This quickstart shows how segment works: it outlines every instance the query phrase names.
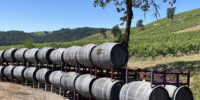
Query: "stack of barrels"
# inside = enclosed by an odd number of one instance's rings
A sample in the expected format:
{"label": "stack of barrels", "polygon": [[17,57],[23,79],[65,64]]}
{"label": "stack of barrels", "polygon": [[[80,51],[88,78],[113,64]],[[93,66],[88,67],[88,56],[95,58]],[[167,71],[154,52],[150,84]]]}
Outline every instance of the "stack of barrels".
{"label": "stack of barrels", "polygon": [[[1,79],[12,80],[24,80],[32,82],[36,82],[42,84],[50,84],[57,88],[61,88],[66,91],[73,93],[77,93],[83,97],[98,100],[169,100],[170,98],[174,100],[193,100],[193,95],[189,88],[185,86],[179,87],[169,85],[165,87],[163,86],[156,86],[152,87],[150,83],[146,81],[135,81],[127,83],[121,80],[116,79],[112,79],[109,77],[96,77],[90,73],[81,74],[76,71],[72,71],[64,69],[63,70],[63,66],[68,67],[74,66],[75,69],[79,64],[85,68],[95,67],[106,70],[110,70],[113,68],[119,69],[125,67],[128,61],[128,53],[127,49],[120,44],[111,42],[107,42],[99,45],[93,44],[89,44],[82,46],[75,45],[67,48],[61,48],[55,49],[51,47],[45,47],[40,49],[36,48],[29,49],[25,48],[18,49],[12,48],[8,50],[0,50],[0,60],[1,64],[0,69],[0,75]],[[50,65],[55,67],[49,67]]]}

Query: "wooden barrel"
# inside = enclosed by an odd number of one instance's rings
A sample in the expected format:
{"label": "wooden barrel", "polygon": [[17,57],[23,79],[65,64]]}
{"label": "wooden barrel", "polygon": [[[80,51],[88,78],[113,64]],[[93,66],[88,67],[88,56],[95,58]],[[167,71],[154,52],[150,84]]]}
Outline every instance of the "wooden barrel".
{"label": "wooden barrel", "polygon": [[6,61],[13,62],[17,60],[15,58],[14,55],[17,49],[13,48],[6,50],[4,54],[4,57]]}
{"label": "wooden barrel", "polygon": [[4,75],[9,79],[13,79],[14,78],[13,73],[13,69],[14,71],[15,66],[11,65],[7,66],[6,66],[4,70]]}
{"label": "wooden barrel", "polygon": [[178,87],[171,85],[166,85],[166,87],[165,87],[167,90],[171,99],[172,100],[193,100],[193,95],[190,89],[186,86],[182,86]]}
{"label": "wooden barrel", "polygon": [[91,53],[95,46],[96,48],[96,45],[94,44],[88,44],[83,46],[77,50],[76,58],[79,64],[81,64],[83,66],[87,67],[91,67],[92,64],[91,59]]}
{"label": "wooden barrel", "polygon": [[66,90],[70,91],[71,92],[75,92],[75,84],[74,84],[77,77],[79,76],[78,73],[74,72],[68,72],[64,73],[64,74],[61,78],[61,86]]}
{"label": "wooden barrel", "polygon": [[61,78],[64,73],[65,72],[59,71],[55,71],[51,73],[49,77],[49,80],[51,84],[58,88],[61,86]]}
{"label": "wooden barrel", "polygon": [[72,46],[68,48],[67,47],[63,54],[63,58],[64,62],[72,66],[76,66],[78,63],[76,59],[76,54],[78,49],[82,47],[79,46]]}
{"label": "wooden barrel", "polygon": [[112,80],[109,78],[100,78],[96,80],[95,80],[92,86],[91,92],[92,92],[93,97],[97,100],[119,100],[119,95],[121,88],[124,84],[124,82],[119,80]]}
{"label": "wooden barrel", "polygon": [[169,95],[167,91],[164,87],[160,86],[157,86],[151,87],[151,84],[149,82],[141,81],[135,81],[124,85],[121,89],[120,93],[119,97],[120,95],[120,100],[169,100]]}
{"label": "wooden barrel", "polygon": [[4,56],[5,50],[0,50],[0,62],[4,62],[5,60]]}
{"label": "wooden barrel", "polygon": [[37,54],[39,50],[38,48],[31,48],[33,49],[28,49],[25,53],[25,59],[29,62],[34,63],[38,63],[39,61],[37,57]]}
{"label": "wooden barrel", "polygon": [[50,57],[50,53],[54,50],[52,47],[43,47],[45,48],[41,48],[38,52],[37,54],[37,58],[38,58],[40,63],[44,64],[48,64],[51,63]]}
{"label": "wooden barrel", "polygon": [[36,75],[36,74],[39,69],[36,67],[29,67],[25,69],[24,74],[23,76],[29,81],[37,82]]}
{"label": "wooden barrel", "polygon": [[20,48],[22,49],[19,49],[16,51],[14,56],[16,60],[20,62],[24,62],[25,60],[25,52],[29,49],[25,48]]}
{"label": "wooden barrel", "polygon": [[39,83],[49,83],[47,84],[51,83],[49,81],[49,77],[51,73],[51,70],[46,68],[42,68],[38,70],[36,74],[36,79],[37,79]]}
{"label": "wooden barrel", "polygon": [[81,95],[87,98],[89,98],[91,95],[92,97],[91,93],[91,89],[92,85],[95,80],[95,76],[88,74],[83,74],[79,76],[78,76],[76,80],[75,81],[75,88],[76,92],[77,92]]}
{"label": "wooden barrel", "polygon": [[50,55],[50,59],[52,62],[52,63],[61,65],[62,64],[64,63],[63,56],[64,50],[67,50],[64,48],[59,48],[54,50],[53,50]]}
{"label": "wooden barrel", "polygon": [[4,72],[5,66],[0,66],[0,77],[4,77]]}
{"label": "wooden barrel", "polygon": [[112,68],[119,68],[123,67],[127,64],[128,60],[128,52],[126,48],[120,44],[116,43],[108,42],[106,43],[104,43],[95,47],[92,51],[91,58],[92,62],[94,65],[103,69],[108,69],[108,70]]}
{"label": "wooden barrel", "polygon": [[24,72],[26,68],[25,66],[16,66],[13,71],[13,76],[18,79],[21,80],[25,79],[24,78]]}

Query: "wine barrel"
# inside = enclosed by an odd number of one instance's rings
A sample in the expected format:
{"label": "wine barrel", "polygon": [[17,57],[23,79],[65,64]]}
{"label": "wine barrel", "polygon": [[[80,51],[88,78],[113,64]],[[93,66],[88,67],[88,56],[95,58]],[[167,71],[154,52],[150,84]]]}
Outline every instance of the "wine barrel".
{"label": "wine barrel", "polygon": [[94,47],[96,47],[96,45],[94,44],[88,44],[83,46],[77,50],[76,58],[79,64],[81,64],[83,66],[87,67],[91,67],[92,64],[91,59],[91,53]]}
{"label": "wine barrel", "polygon": [[23,76],[29,81],[37,82],[36,75],[36,74],[39,69],[36,67],[29,67],[25,69],[24,74]]}
{"label": "wine barrel", "polygon": [[127,64],[128,60],[128,52],[126,48],[120,44],[116,43],[108,42],[97,46],[92,50],[91,57],[92,62],[94,65],[103,69],[107,69],[108,70],[112,68],[119,68],[123,67]]}
{"label": "wine barrel", "polygon": [[95,80],[92,86],[91,92],[92,92],[93,97],[97,100],[119,100],[119,94],[121,89],[124,84],[124,82],[119,80],[112,80],[109,78],[100,78],[96,80]]}
{"label": "wine barrel", "polygon": [[63,76],[64,72],[60,71],[55,71],[50,74],[49,79],[50,83],[54,85],[56,87],[60,87],[61,85],[61,77]]}
{"label": "wine barrel", "polygon": [[51,63],[50,57],[50,53],[54,50],[52,47],[45,47],[43,48],[42,48],[38,51],[37,56],[39,60],[39,62],[43,64],[47,64]]}
{"label": "wine barrel", "polygon": [[17,49],[13,48],[6,50],[4,54],[4,57],[6,61],[8,61],[12,62],[16,61],[16,60],[14,56],[15,53]]}
{"label": "wine barrel", "polygon": [[120,100],[169,100],[169,95],[166,89],[161,86],[157,86],[151,87],[151,84],[149,82],[141,81],[135,81],[124,85],[121,89],[120,93],[119,97],[120,95]]}
{"label": "wine barrel", "polygon": [[25,66],[16,66],[13,71],[13,76],[16,78],[20,80],[24,79],[24,72],[26,68]]}
{"label": "wine barrel", "polygon": [[9,79],[13,79],[14,78],[13,73],[13,69],[14,71],[15,66],[11,65],[7,66],[6,66],[4,70],[4,75]]}
{"label": "wine barrel", "polygon": [[60,65],[64,63],[63,57],[63,53],[65,49],[66,50],[65,48],[59,48],[57,49],[52,51],[50,55],[50,59],[52,62],[52,63],[56,64],[60,64]]}
{"label": "wine barrel", "polygon": [[84,97],[89,98],[91,95],[92,97],[91,93],[91,89],[92,85],[95,80],[95,76],[88,74],[81,74],[83,75],[78,76],[76,80],[75,81],[75,88],[76,92],[77,92]]}
{"label": "wine barrel", "polygon": [[33,49],[28,49],[25,53],[25,59],[29,62],[34,63],[38,63],[39,61],[37,57],[37,54],[39,50],[38,48],[31,48]]}
{"label": "wine barrel", "polygon": [[71,92],[75,92],[75,84],[74,84],[77,77],[78,77],[78,73],[74,72],[67,72],[63,74],[61,78],[61,86],[66,90],[70,91]]}
{"label": "wine barrel", "polygon": [[63,54],[63,58],[64,62],[65,62],[70,65],[72,66],[76,66],[78,63],[76,59],[76,53],[79,48],[82,48],[79,46],[72,46],[68,48],[67,47]]}
{"label": "wine barrel", "polygon": [[5,60],[4,56],[5,50],[0,50],[0,62],[4,62]]}
{"label": "wine barrel", "polygon": [[20,48],[22,49],[19,49],[16,51],[14,56],[16,60],[20,62],[24,62],[25,60],[25,52],[29,49],[25,48]]}
{"label": "wine barrel", "polygon": [[39,80],[37,81],[41,83],[45,83],[49,84],[50,82],[49,81],[49,77],[51,73],[51,70],[46,68],[42,68],[38,70],[36,74],[36,79]]}
{"label": "wine barrel", "polygon": [[4,77],[4,72],[5,66],[0,66],[0,77]]}
{"label": "wine barrel", "polygon": [[166,87],[165,87],[167,90],[171,99],[172,100],[194,100],[193,97],[193,95],[190,89],[186,86],[182,86],[178,87],[171,85],[166,85]]}

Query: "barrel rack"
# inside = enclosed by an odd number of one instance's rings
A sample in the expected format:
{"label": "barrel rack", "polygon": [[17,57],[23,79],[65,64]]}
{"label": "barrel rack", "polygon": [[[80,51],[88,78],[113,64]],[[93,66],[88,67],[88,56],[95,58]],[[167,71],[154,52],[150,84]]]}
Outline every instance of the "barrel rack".
{"label": "barrel rack", "polygon": [[[117,69],[115,68],[110,69],[112,70],[107,70],[103,69],[93,66],[89,67],[91,68],[86,68],[80,65],[77,66],[72,69],[75,69],[79,74],[90,73],[90,74],[95,76],[96,78],[101,77],[109,77],[114,80],[116,79],[122,80],[127,83],[134,81],[140,81],[144,80],[150,82],[152,87],[159,85],[163,85],[164,86],[169,85],[173,85],[179,87],[184,85],[189,87],[190,85],[190,71],[184,72],[168,72],[165,70],[153,70],[153,68],[146,69],[138,68],[131,69],[127,67]],[[93,100],[93,98],[91,97],[88,99],[85,98],[78,94],[77,95],[76,100]],[[180,81],[180,78],[184,78],[186,80],[184,81]]]}
{"label": "barrel rack", "polygon": [[[67,72],[72,72],[76,73],[77,76],[82,76],[80,75],[86,74],[94,79],[98,79],[104,77],[106,77],[110,79],[108,80],[112,82],[115,80],[120,80],[124,81],[121,83],[129,83],[135,81],[148,81],[148,83],[152,86],[148,85],[149,87],[153,87],[159,85],[165,86],[168,85],[173,85],[177,87],[186,86],[190,87],[190,71],[184,72],[169,72],[165,70],[159,70],[151,68],[141,69],[143,68],[131,68],[126,65],[124,67],[124,63],[120,68],[115,66],[117,66],[118,65],[110,64],[108,68],[103,67],[98,63],[94,64],[94,62],[91,62],[90,64],[83,66],[84,64],[79,63],[73,64],[70,65],[70,63],[63,61],[60,63],[56,63],[54,62],[49,58],[50,54],[54,49],[49,47],[44,50],[44,55],[40,54],[39,56],[44,57],[43,60],[39,59],[38,55],[39,49],[37,49],[37,54],[35,51],[34,58],[36,54],[38,58],[33,61],[26,60],[20,61],[14,60],[16,59],[1,61],[0,63],[1,65],[6,66],[11,65],[18,66],[22,65],[29,69],[29,67],[33,67],[38,70],[46,69],[51,73],[56,72],[54,71]],[[29,81],[25,78],[19,81],[16,77],[10,80],[6,78],[3,79],[10,81],[15,80],[14,82],[21,82],[26,85],[33,87],[33,88],[42,89],[46,91],[49,91],[58,93],[59,95],[63,95],[63,97],[69,97],[70,99],[77,100],[95,100],[93,97],[95,97],[93,93],[93,96],[89,88],[90,95],[89,99],[84,97],[78,93],[79,91],[74,92],[67,90],[61,85],[58,87],[55,86],[49,82],[46,82],[46,73],[45,76],[45,82],[39,82],[40,77],[35,81]],[[101,48],[100,50],[97,50],[95,54],[99,54],[101,52]],[[63,52],[60,56],[63,58],[64,53]],[[49,81],[49,77],[50,75],[48,73],[48,81]],[[61,80],[57,81],[61,84]],[[89,52],[90,56],[91,56],[91,51]],[[91,61],[91,58],[87,59]],[[77,79],[78,81],[77,77],[73,80]],[[120,60],[115,60],[118,61],[122,61]],[[61,76],[60,80],[63,77]],[[60,59],[58,60],[62,60],[64,59]],[[57,52],[56,55],[58,55]],[[37,77],[37,75],[34,76]],[[106,54],[109,55],[111,54]],[[115,57],[118,58],[120,57]],[[128,57],[127,60],[128,62]],[[37,84],[36,86],[34,85]]]}

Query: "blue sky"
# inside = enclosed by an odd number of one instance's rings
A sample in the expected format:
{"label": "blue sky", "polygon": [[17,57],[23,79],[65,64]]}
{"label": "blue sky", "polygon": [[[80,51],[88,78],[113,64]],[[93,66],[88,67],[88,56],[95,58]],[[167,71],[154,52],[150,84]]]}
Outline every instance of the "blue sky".
{"label": "blue sky", "polygon": [[[62,28],[66,28],[89,27],[98,27],[111,28],[115,25],[120,23],[119,17],[123,15],[121,14],[116,12],[116,8],[112,4],[108,5],[105,9],[103,9],[99,7],[95,8],[93,5],[93,0],[0,0],[0,31],[17,30],[25,31],[26,32],[39,31],[43,31],[45,30],[50,31],[57,30]],[[178,13],[198,8],[200,8],[200,0],[177,0],[177,3],[175,4],[176,8],[177,6],[176,13]],[[153,13],[153,9],[152,9],[147,13],[147,17],[144,19],[144,18],[143,13],[141,10],[134,9],[134,17],[133,21],[132,26],[135,26],[136,21],[139,19],[143,19],[145,24],[149,23],[156,20],[152,15]],[[166,4],[159,3],[160,7],[161,7],[159,11],[161,15],[160,19],[166,16],[166,10],[169,6],[170,5]],[[123,28],[126,26],[120,26]]]}

